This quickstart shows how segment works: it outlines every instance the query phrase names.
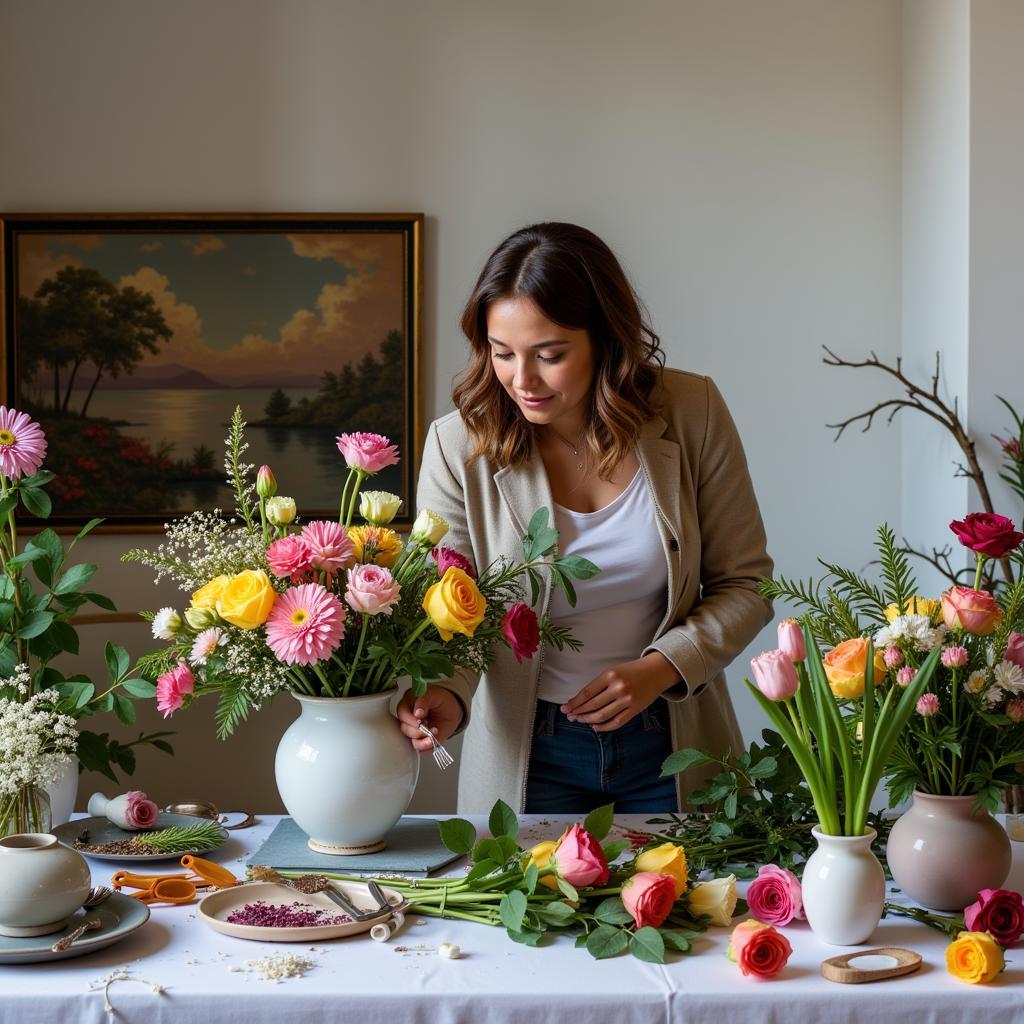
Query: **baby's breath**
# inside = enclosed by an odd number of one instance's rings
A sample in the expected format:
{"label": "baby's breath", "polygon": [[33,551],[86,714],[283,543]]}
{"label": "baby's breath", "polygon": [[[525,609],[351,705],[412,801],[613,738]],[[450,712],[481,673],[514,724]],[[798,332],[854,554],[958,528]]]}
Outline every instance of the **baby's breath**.
{"label": "baby's breath", "polygon": [[[58,695],[52,690],[45,689],[22,701],[0,698],[0,796],[15,796],[29,785],[44,786],[56,781],[75,753],[77,746],[76,720],[55,710]],[[27,693],[28,667],[20,664],[11,678],[0,683],[0,687],[16,689],[20,694]]]}

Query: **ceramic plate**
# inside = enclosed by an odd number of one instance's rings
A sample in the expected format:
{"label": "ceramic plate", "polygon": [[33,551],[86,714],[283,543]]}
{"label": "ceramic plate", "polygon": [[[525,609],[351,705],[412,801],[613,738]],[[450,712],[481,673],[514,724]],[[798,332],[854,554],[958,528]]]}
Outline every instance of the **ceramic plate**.
{"label": "ceramic plate", "polygon": [[[74,843],[84,829],[89,829],[90,843],[99,845],[133,837],[143,833],[124,830],[115,825],[104,816],[94,816],[74,820],[56,827],[52,830],[62,844],[74,849]],[[191,850],[181,850],[175,854],[157,853],[142,854],[102,853],[78,850],[84,856],[99,860],[126,862],[141,862],[178,859],[185,853],[203,854],[220,847],[227,838],[227,832],[221,828],[222,841],[214,846],[205,846]],[[164,828],[172,826],[188,826],[209,820],[187,815],[169,814],[162,811],[158,817],[156,828]]]}
{"label": "ceramic plate", "polygon": [[[80,956],[106,947],[126,937],[146,923],[150,916],[150,908],[138,900],[115,891],[97,907],[87,909],[81,908],[69,917],[67,926],[59,932],[26,938],[19,938],[0,936],[0,964],[28,963],[59,960]],[[57,953],[52,952],[51,946],[90,918],[98,918],[103,922],[100,929],[85,934],[64,951]]]}
{"label": "ceramic plate", "polygon": [[[329,911],[334,915],[341,915],[345,912],[323,893],[305,895],[279,883],[267,882],[254,882],[216,891],[206,896],[199,904],[199,913],[201,920],[218,932],[239,938],[259,941],[298,942],[315,942],[368,932],[373,925],[387,920],[388,911],[368,921],[349,921],[345,923],[307,927],[278,927],[235,924],[226,920],[232,913],[245,905],[259,901],[276,906],[285,906],[298,902]],[[333,885],[340,889],[359,909],[368,911],[377,905],[364,884],[334,881]],[[405,903],[403,897],[394,890],[384,886],[382,891],[395,910],[403,909]]]}

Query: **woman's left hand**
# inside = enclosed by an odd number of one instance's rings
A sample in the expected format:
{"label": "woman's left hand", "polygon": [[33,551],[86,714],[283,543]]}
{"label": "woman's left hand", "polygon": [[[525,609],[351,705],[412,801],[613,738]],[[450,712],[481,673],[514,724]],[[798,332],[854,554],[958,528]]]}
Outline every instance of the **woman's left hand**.
{"label": "woman's left hand", "polygon": [[652,652],[642,658],[607,669],[585,686],[569,701],[561,706],[561,710],[571,720],[593,725],[595,731],[604,732],[618,729],[654,702],[661,694],[680,681],[679,673],[668,659],[658,652]]}

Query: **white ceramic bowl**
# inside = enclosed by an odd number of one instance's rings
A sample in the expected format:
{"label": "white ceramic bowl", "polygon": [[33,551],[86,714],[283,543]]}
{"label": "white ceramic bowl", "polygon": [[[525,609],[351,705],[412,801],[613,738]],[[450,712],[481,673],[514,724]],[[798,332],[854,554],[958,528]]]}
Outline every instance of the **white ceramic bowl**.
{"label": "white ceramic bowl", "polygon": [[90,871],[84,858],[77,852],[59,844],[56,837],[50,834],[26,833],[8,836],[0,840],[0,934],[17,937],[39,935],[61,930],[65,924],[67,916],[81,906],[87,895],[91,884]]}

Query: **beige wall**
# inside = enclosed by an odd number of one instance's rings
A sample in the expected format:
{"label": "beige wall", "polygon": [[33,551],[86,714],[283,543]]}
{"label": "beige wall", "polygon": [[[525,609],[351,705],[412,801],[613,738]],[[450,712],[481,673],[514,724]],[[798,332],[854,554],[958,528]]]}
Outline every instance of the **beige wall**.
{"label": "beige wall", "polygon": [[[89,0],[6,0],[0,7],[0,36],[7,42],[0,68],[0,209],[56,211],[425,211],[425,416],[447,411],[451,378],[465,359],[457,315],[485,255],[509,230],[545,217],[581,221],[601,233],[622,256],[662,335],[670,364],[714,374],[729,401],[745,440],[776,560],[791,575],[811,573],[816,552],[856,564],[868,559],[870,529],[858,498],[868,474],[899,479],[901,451],[884,433],[851,437],[836,448],[823,424],[871,404],[872,384],[820,365],[821,343],[850,354],[897,351],[900,328],[901,21],[895,0],[638,0],[332,2],[311,0]],[[213,740],[209,708],[175,719],[177,758],[145,752],[135,781],[161,801],[203,796],[228,806],[274,809],[273,747],[291,711],[285,698],[222,747]],[[96,583],[128,610],[168,603],[177,595],[153,591],[146,570],[118,566],[118,553],[139,539],[107,536],[90,542],[87,554],[103,566]],[[83,666],[96,672],[103,640],[112,635],[139,652],[147,645],[144,627],[85,628]],[[426,764],[415,809],[452,807],[454,782]],[[870,519],[900,520],[899,489],[878,488]],[[734,686],[745,730],[755,735],[761,718]]]}

